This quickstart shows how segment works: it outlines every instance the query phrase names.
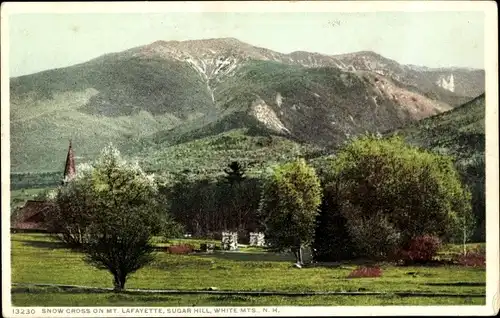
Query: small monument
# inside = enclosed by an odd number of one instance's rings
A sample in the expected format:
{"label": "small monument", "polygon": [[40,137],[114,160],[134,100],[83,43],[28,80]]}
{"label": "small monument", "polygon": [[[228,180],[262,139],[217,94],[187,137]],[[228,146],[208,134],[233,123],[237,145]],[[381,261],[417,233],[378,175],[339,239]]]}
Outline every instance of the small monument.
{"label": "small monument", "polygon": [[222,238],[221,242],[222,250],[227,250],[231,251],[233,250],[237,250],[238,246],[238,236],[237,232],[222,232]]}
{"label": "small monument", "polygon": [[249,243],[250,246],[263,247],[265,244],[265,238],[264,233],[260,232],[250,232],[249,234],[250,238]]}
{"label": "small monument", "polygon": [[309,264],[313,262],[313,251],[311,247],[309,246],[303,246],[301,248],[303,263],[305,264]]}
{"label": "small monument", "polygon": [[213,253],[214,249],[215,249],[215,245],[212,243],[203,243],[201,244],[200,245],[200,251],[204,253]]}

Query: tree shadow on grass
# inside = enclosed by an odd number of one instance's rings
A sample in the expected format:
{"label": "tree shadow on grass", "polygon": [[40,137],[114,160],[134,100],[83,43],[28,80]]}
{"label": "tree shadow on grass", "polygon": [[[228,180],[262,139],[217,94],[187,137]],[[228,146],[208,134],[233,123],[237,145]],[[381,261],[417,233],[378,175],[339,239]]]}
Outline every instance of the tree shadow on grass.
{"label": "tree shadow on grass", "polygon": [[307,264],[307,267],[311,267],[332,268],[337,268],[360,267],[370,267],[386,265],[384,262],[374,260],[364,259],[351,259],[353,260],[330,261],[322,261],[314,262],[310,264]]}
{"label": "tree shadow on grass", "polygon": [[21,240],[17,241],[20,242],[25,245],[36,248],[55,249],[71,249],[65,243],[57,241],[45,241],[25,240]]}
{"label": "tree shadow on grass", "polygon": [[71,294],[86,294],[90,293],[94,294],[101,293],[112,293],[112,291],[101,289],[92,289],[76,287],[47,286],[48,287],[30,286],[18,286],[14,287],[11,287],[11,294],[27,294],[25,293],[33,294],[43,294],[48,293],[52,294],[56,293]]}
{"label": "tree shadow on grass", "polygon": [[265,252],[261,253],[227,252],[221,252],[217,251],[211,254],[198,254],[197,256],[208,258],[214,258],[233,261],[250,262],[293,262],[295,258],[291,255],[286,254],[268,253]]}
{"label": "tree shadow on grass", "polygon": [[424,283],[425,285],[438,286],[469,286],[480,287],[484,287],[486,286],[486,282],[453,282],[439,283],[435,283],[432,282],[428,283]]}

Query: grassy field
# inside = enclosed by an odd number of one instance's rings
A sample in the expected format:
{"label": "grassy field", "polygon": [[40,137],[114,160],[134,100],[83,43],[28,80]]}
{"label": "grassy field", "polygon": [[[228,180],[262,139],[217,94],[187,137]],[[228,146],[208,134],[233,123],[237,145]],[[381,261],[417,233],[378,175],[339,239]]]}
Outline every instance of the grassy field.
{"label": "grassy field", "polygon": [[[291,267],[292,259],[290,255],[270,253],[254,248],[246,252],[244,248],[238,252],[216,252],[211,255],[173,255],[159,251],[154,263],[134,274],[127,282],[126,288],[200,290],[216,287],[221,290],[306,292],[311,291],[374,291],[397,292],[402,291],[467,294],[485,293],[485,269],[454,266],[414,267],[397,267],[390,264],[380,264],[383,270],[383,277],[347,279],[347,275],[357,266],[350,264],[345,264],[332,267],[316,267],[297,269]],[[27,289],[14,287],[12,303],[17,306],[52,305],[64,306],[109,305],[187,306],[196,305],[346,305],[419,304],[423,305],[466,304],[484,304],[485,299],[480,297],[436,297],[356,296],[303,296],[299,297],[208,295],[135,295],[107,293],[70,293],[52,288],[39,287]],[[44,283],[104,287],[112,287],[111,275],[104,271],[95,269],[82,261],[82,254],[71,251],[49,237],[41,234],[12,234],[12,283]],[[193,245],[198,245],[201,241],[192,240]]]}
{"label": "grassy field", "polygon": [[275,296],[261,296],[199,295],[133,295],[109,293],[92,294],[88,293],[78,293],[74,294],[62,293],[39,293],[31,293],[13,294],[13,306],[139,306],[157,306],[161,307],[182,306],[306,306],[358,306],[397,305],[424,305],[428,306],[455,305],[485,305],[485,300],[481,298],[461,298],[441,297],[437,298],[421,297],[377,296],[307,296],[297,297]]}

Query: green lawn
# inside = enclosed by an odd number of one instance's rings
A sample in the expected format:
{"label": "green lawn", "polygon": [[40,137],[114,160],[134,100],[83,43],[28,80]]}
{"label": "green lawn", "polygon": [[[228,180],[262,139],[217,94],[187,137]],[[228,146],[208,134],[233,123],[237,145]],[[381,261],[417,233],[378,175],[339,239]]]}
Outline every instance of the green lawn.
{"label": "green lawn", "polygon": [[98,294],[86,293],[71,294],[65,293],[25,293],[19,294],[13,293],[13,306],[132,306],[158,306],[162,307],[181,306],[301,306],[359,306],[366,305],[370,306],[385,305],[462,305],[484,305],[486,301],[482,298],[459,298],[441,297],[437,298],[423,297],[373,296],[314,296],[294,297],[272,296],[239,296],[217,295],[134,295],[107,293]]}
{"label": "green lawn", "polygon": [[[216,252],[211,255],[172,255],[165,252],[158,252],[154,263],[134,274],[127,283],[127,288],[201,290],[216,286],[219,290],[286,291],[293,292],[316,291],[384,291],[388,292],[405,291],[443,293],[476,294],[485,293],[485,269],[454,266],[419,267],[398,267],[388,264],[381,264],[383,275],[379,278],[366,278],[348,279],[347,275],[357,266],[347,264],[331,267],[291,268],[291,255],[270,253],[256,249],[247,252],[243,250],[239,252]],[[111,293],[83,293],[73,294],[52,289],[34,288],[29,291],[13,288],[13,304],[18,306],[43,305],[147,305],[162,306],[185,305],[338,305],[419,304],[423,305],[466,304],[484,304],[486,299],[465,297],[449,298],[377,296],[324,296],[292,297],[262,296],[194,295],[118,295]],[[12,283],[46,283],[103,287],[112,287],[111,275],[104,271],[95,269],[82,261],[82,255],[68,250],[47,236],[39,234],[13,234],[12,239]],[[201,241],[192,241],[196,246]]]}

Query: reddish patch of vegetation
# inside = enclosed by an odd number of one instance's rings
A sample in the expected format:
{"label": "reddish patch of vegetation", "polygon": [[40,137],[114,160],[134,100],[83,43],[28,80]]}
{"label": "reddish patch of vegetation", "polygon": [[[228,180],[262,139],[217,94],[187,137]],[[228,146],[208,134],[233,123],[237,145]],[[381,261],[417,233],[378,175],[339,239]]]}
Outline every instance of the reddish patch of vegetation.
{"label": "reddish patch of vegetation", "polygon": [[403,261],[404,264],[409,264],[424,263],[431,262],[434,257],[437,253],[440,247],[441,243],[438,237],[433,236],[429,235],[424,235],[413,238],[410,242],[408,248],[401,250],[399,254],[399,258]]}
{"label": "reddish patch of vegetation", "polygon": [[480,267],[484,268],[486,265],[485,250],[483,249],[477,249],[479,250],[471,251],[465,254],[461,254],[456,257],[455,260],[459,265],[470,267]]}
{"label": "reddish patch of vegetation", "polygon": [[373,277],[380,277],[382,274],[382,269],[379,267],[359,267],[354,270],[348,275],[348,278]]}
{"label": "reddish patch of vegetation", "polygon": [[171,254],[188,254],[193,252],[195,247],[189,244],[177,244],[179,245],[174,245],[167,247],[167,252],[169,252]]}

